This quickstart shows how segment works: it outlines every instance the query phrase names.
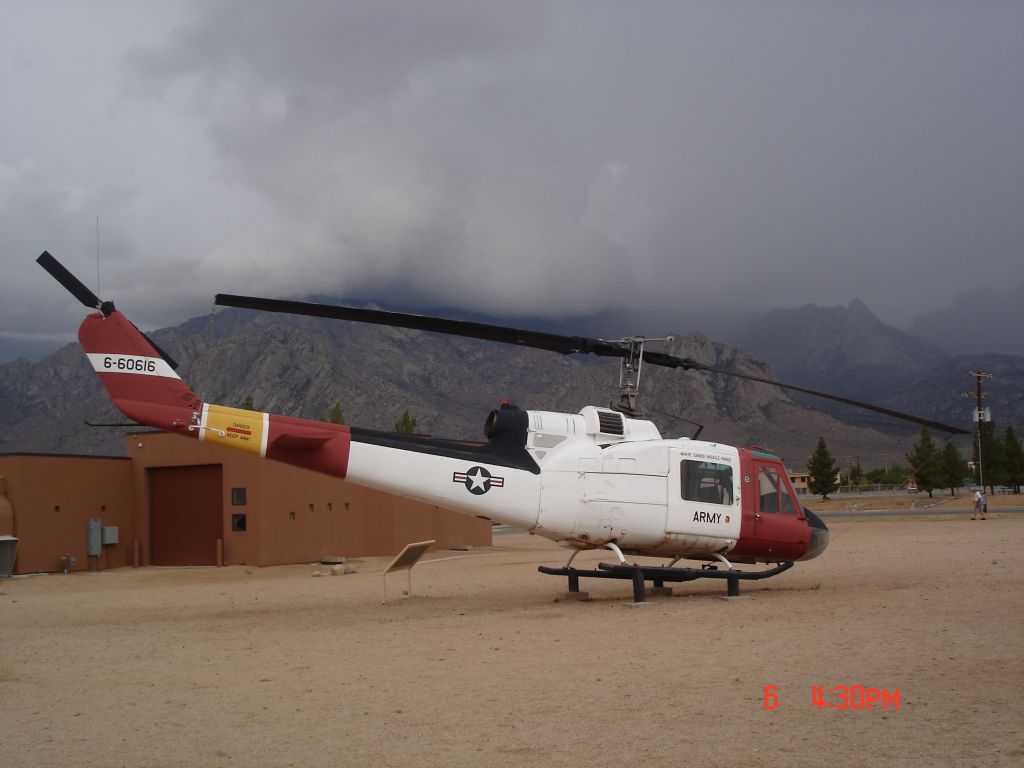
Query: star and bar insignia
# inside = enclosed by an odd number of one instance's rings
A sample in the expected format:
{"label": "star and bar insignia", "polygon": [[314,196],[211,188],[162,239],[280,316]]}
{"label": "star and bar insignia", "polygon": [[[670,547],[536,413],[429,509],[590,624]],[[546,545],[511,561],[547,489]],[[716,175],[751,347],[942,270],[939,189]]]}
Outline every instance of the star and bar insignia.
{"label": "star and bar insignia", "polygon": [[459,483],[463,483],[468,491],[475,495],[481,495],[486,493],[493,487],[504,487],[504,478],[493,476],[486,468],[479,466],[474,466],[466,472],[457,472],[453,473],[453,482]]}

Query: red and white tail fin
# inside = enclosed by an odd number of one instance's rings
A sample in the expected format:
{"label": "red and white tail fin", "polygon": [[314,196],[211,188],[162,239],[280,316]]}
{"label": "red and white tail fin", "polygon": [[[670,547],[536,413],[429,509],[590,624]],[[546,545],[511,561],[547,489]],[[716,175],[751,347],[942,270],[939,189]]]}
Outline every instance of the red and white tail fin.
{"label": "red and white tail fin", "polygon": [[144,425],[189,436],[249,453],[340,477],[346,477],[351,440],[349,427],[205,403],[181,380],[164,354],[108,301],[102,301],[49,253],[45,251],[36,261],[87,308],[101,310],[86,317],[79,328],[79,340],[88,358],[115,405],[124,415]]}
{"label": "red and white tail fin", "polygon": [[144,335],[118,311],[112,310],[109,315],[91,314],[81,323],[79,338],[88,358],[117,408],[127,416],[143,424],[166,431],[175,432],[234,449],[341,477],[346,475],[350,442],[349,427],[206,403],[192,392]]}
{"label": "red and white tail fin", "polygon": [[87,316],[79,328],[79,340],[88,358],[115,405],[126,416],[143,424],[168,431],[193,432],[198,424],[202,402],[181,379],[142,333],[118,311],[114,310],[108,316],[98,313]]}

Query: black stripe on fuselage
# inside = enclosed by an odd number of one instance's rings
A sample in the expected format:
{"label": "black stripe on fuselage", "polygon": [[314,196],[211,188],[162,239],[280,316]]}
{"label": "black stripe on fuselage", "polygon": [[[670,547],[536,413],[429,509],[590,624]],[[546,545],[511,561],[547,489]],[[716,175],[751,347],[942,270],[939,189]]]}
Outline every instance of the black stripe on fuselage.
{"label": "black stripe on fuselage", "polygon": [[526,430],[522,431],[521,437],[504,434],[485,443],[476,443],[378,431],[352,427],[351,438],[353,442],[375,445],[400,450],[448,457],[478,463],[524,470],[536,474],[540,474],[540,467],[526,449]]}

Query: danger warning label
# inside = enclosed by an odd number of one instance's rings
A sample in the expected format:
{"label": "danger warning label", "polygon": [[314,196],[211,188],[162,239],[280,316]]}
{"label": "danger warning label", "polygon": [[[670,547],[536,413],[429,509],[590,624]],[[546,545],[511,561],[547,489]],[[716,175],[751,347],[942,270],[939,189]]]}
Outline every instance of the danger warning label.
{"label": "danger warning label", "polygon": [[202,425],[206,428],[201,431],[200,439],[206,442],[211,442],[263,455],[265,451],[266,414],[258,412],[211,404],[207,404],[204,408]]}

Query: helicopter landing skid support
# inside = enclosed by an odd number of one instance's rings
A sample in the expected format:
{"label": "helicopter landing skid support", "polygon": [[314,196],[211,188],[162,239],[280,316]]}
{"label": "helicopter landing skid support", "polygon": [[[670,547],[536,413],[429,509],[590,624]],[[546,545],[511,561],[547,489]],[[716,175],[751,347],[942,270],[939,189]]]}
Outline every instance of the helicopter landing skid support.
{"label": "helicopter landing skid support", "polygon": [[666,582],[685,582],[705,578],[725,579],[727,583],[727,596],[732,597],[739,597],[739,581],[744,580],[759,580],[780,574],[793,566],[793,561],[782,561],[772,568],[763,571],[751,572],[733,570],[719,570],[714,566],[703,568],[679,568],[664,566],[646,566],[638,564],[619,564],[599,563],[596,570],[583,570],[570,567],[555,568],[548,566],[537,566],[540,572],[550,575],[567,576],[569,584],[569,594],[579,593],[579,578],[623,579],[633,581],[634,603],[646,602],[645,581],[652,581],[655,590],[664,588]]}

